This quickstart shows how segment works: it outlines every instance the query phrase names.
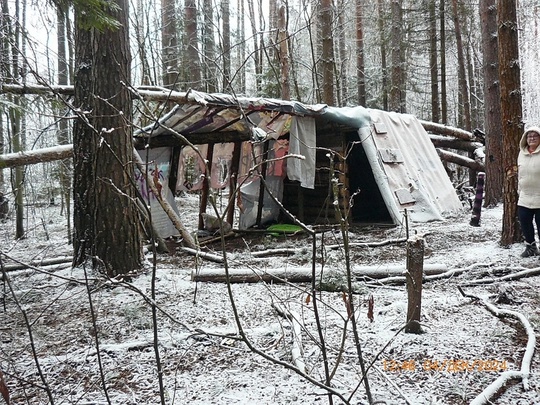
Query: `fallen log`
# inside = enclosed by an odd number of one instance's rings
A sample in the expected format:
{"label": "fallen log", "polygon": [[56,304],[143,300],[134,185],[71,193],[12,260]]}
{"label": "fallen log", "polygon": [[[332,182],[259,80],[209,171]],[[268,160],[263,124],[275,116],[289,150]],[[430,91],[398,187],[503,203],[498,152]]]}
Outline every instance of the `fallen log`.
{"label": "fallen log", "polygon": [[450,152],[439,148],[435,148],[441,160],[457,164],[461,166],[467,167],[478,172],[485,172],[485,165],[465,156],[460,155],[456,153]]}
{"label": "fallen log", "polygon": [[[286,267],[262,270],[246,268],[229,269],[229,282],[234,283],[254,283],[262,281],[267,282],[289,282],[298,283],[311,282],[312,278],[312,267]],[[389,265],[387,266],[360,266],[352,268],[352,275],[357,280],[367,280],[387,277],[390,275],[404,274],[405,270],[405,265]],[[223,269],[201,269],[192,271],[191,281],[201,282],[227,282],[227,278]],[[424,275],[433,275],[448,272],[445,264],[427,264],[424,267]],[[330,277],[344,277],[344,274],[334,269],[324,269],[324,275]],[[316,271],[316,277],[321,277],[321,270],[319,267]]]}
{"label": "fallen log", "polygon": [[[479,279],[472,280],[465,282],[460,285],[464,286],[471,286],[478,285],[487,284],[504,281],[513,281],[518,279],[540,275],[540,267],[536,267],[538,268],[525,269],[516,273],[508,274],[504,276]],[[501,270],[509,270],[508,268],[504,268]]]}
{"label": "fallen log", "polygon": [[421,124],[427,132],[443,135],[451,136],[457,138],[469,141],[476,141],[476,138],[473,133],[458,128],[452,127],[445,125],[427,121],[419,120]]}
{"label": "fallen log", "polygon": [[61,145],[53,147],[31,150],[28,151],[11,153],[0,155],[0,169],[8,168],[27,165],[41,163],[70,158],[73,156],[73,146],[70,144],[66,145]]}
{"label": "fallen log", "polygon": [[[428,274],[423,277],[423,282],[440,280],[453,277],[458,276],[467,271],[480,267],[489,267],[493,265],[493,263],[477,263],[472,265],[465,268],[452,269],[438,274]],[[373,287],[377,287],[383,285],[403,285],[406,281],[406,276],[390,276],[390,277],[379,279],[367,285]]]}
{"label": "fallen log", "polygon": [[478,149],[484,146],[479,142],[470,141],[461,139],[457,139],[452,137],[440,135],[429,135],[431,141],[435,147],[441,148],[445,148],[461,150],[469,152],[473,152]]}
{"label": "fallen log", "polygon": [[73,256],[63,256],[65,257],[60,257],[48,259],[34,260],[27,263],[4,264],[3,269],[7,272],[21,270],[29,268],[32,266],[39,267],[54,265],[67,263],[71,263],[73,260]]}
{"label": "fallen log", "polygon": [[[194,248],[186,247],[180,247],[179,249],[184,252],[194,256],[201,257],[207,260],[212,261],[218,263],[223,263],[224,261],[223,256],[213,254],[205,252],[202,251]],[[192,277],[193,282],[198,280],[193,280],[193,275]]]}

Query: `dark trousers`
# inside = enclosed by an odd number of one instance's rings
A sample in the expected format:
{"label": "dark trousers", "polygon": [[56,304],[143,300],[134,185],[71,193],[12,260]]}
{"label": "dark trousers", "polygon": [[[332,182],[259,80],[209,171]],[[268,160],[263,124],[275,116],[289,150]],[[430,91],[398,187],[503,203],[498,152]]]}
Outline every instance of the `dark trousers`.
{"label": "dark trousers", "polygon": [[539,232],[540,236],[540,209],[532,209],[520,206],[518,206],[518,217],[523,235],[527,243],[533,243],[535,240],[535,232],[533,222],[536,224],[536,228]]}

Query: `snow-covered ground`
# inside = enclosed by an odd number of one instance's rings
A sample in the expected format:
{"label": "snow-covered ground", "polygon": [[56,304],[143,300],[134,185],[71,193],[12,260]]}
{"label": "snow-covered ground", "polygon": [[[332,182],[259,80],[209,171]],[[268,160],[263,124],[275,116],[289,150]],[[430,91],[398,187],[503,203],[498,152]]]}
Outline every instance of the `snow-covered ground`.
{"label": "snow-covered ground", "polygon": [[[157,348],[155,344],[150,298],[152,291],[152,255],[148,255],[149,269],[127,283],[113,283],[87,269],[73,269],[67,264],[8,272],[9,282],[4,283],[4,298],[0,329],[1,345],[0,364],[14,404],[48,404],[47,388],[55,404],[160,404],[160,392],[156,355],[157,349],[162,370],[166,404],[329,404],[327,393],[322,386],[326,378],[322,347],[326,353],[328,373],[335,393],[334,403],[368,404],[357,348],[342,292],[320,292],[317,297],[317,320],[310,283],[232,284],[191,282],[193,271],[224,268],[219,264],[178,252],[174,255],[159,255],[156,262],[155,299],[157,306]],[[483,209],[480,228],[469,226],[470,212],[464,212],[443,222],[411,225],[410,234],[422,235],[426,242],[425,263],[453,269],[467,269],[463,273],[423,282],[421,334],[406,334],[403,330],[407,309],[407,294],[404,284],[355,282],[355,303],[359,342],[372,398],[387,404],[468,404],[505,370],[519,370],[527,343],[527,333],[517,320],[497,318],[478,302],[459,293],[459,284],[466,293],[485,298],[498,307],[523,314],[538,335],[540,324],[540,276],[465,287],[471,280],[497,277],[539,266],[539,258],[521,259],[522,246],[517,244],[505,249],[498,245],[503,208]],[[0,245],[2,263],[7,266],[13,263],[8,257],[26,262],[72,254],[66,238],[65,221],[58,206],[28,208],[28,239],[13,241],[14,224],[11,219],[1,224]],[[230,268],[291,269],[310,266],[312,240],[305,235],[275,237],[257,234],[237,236],[226,241]],[[405,264],[406,250],[404,242],[370,248],[370,243],[406,237],[404,228],[352,228],[350,234],[352,265],[379,268]],[[490,401],[499,404],[540,404],[539,350],[532,360],[529,388],[526,392],[520,379],[513,380]],[[344,271],[344,252],[320,247],[342,243],[339,233],[326,232],[317,235],[317,260],[330,270]],[[277,305],[287,309],[302,326],[297,341],[290,321],[276,311]],[[298,249],[293,253],[256,257],[254,252],[285,247]],[[258,354],[237,339],[239,326],[235,321],[230,291],[241,328]],[[185,220],[193,202],[193,196],[177,200]],[[373,322],[368,319],[368,298],[373,297]],[[219,243],[206,246],[205,251],[219,254]],[[292,354],[295,347],[302,351],[298,362],[294,364]],[[287,365],[305,368],[304,377]]]}

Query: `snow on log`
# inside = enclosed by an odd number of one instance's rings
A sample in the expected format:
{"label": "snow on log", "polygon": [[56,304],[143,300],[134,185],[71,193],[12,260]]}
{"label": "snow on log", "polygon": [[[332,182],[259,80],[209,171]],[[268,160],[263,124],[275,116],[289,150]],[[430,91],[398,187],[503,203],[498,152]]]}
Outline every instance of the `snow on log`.
{"label": "snow on log", "polygon": [[525,330],[528,338],[526,348],[522,359],[520,371],[508,371],[503,373],[493,382],[480,393],[470,404],[473,405],[481,405],[489,403],[491,397],[495,396],[497,393],[510,379],[521,378],[524,386],[524,390],[530,390],[529,382],[530,370],[533,355],[535,350],[536,342],[536,337],[534,329],[524,315],[518,312],[509,310],[501,309],[492,304],[485,299],[482,299],[474,295],[468,294],[464,292],[461,286],[457,286],[462,296],[470,298],[482,303],[491,313],[499,318],[509,317],[517,320],[521,323]]}
{"label": "snow on log", "polygon": [[470,141],[466,140],[458,139],[447,136],[437,135],[429,135],[429,137],[434,146],[440,148],[445,148],[461,150],[471,152],[483,147],[483,145],[479,142]]}
{"label": "snow on log", "polygon": [[[521,278],[532,277],[540,275],[540,267],[529,269],[524,269],[515,273],[504,275],[506,276],[477,279],[471,280],[460,284],[463,286],[470,286],[486,284],[503,281],[511,281],[521,279]],[[500,268],[500,270],[509,270],[505,266],[504,268]],[[495,269],[491,271],[494,272]]]}
{"label": "snow on log", "polygon": [[420,124],[425,128],[426,132],[449,136],[469,141],[476,141],[476,138],[473,133],[457,128],[445,125],[427,121],[419,120]]}
{"label": "snow on log", "polygon": [[70,144],[66,145],[62,145],[46,148],[0,155],[0,169],[15,167],[46,162],[71,158],[73,154],[73,145]]}
{"label": "snow on log", "polygon": [[218,263],[223,263],[224,261],[223,256],[213,254],[205,252],[202,251],[194,248],[186,247],[180,247],[180,250],[184,252],[194,256],[203,258],[210,261]]}
{"label": "snow on log", "polygon": [[[267,282],[294,282],[298,283],[307,282],[311,282],[312,276],[312,267],[286,267],[284,268],[276,268],[261,270],[246,268],[229,269],[229,282],[234,283],[254,283],[262,281]],[[405,270],[405,265],[389,265],[387,266],[357,266],[352,269],[353,276],[357,279],[375,279],[404,274]],[[227,278],[223,269],[203,269],[192,271],[192,281],[213,282],[227,282]],[[448,272],[445,264],[427,264],[424,267],[424,275],[433,275]],[[327,275],[335,275],[339,273],[336,269],[332,270],[326,268],[324,274]],[[316,272],[317,277],[321,277],[321,269],[317,267]]]}
{"label": "snow on log", "polygon": [[3,269],[6,271],[11,271],[22,270],[28,268],[32,266],[37,267],[49,266],[67,263],[71,263],[73,260],[73,256],[66,256],[62,257],[52,258],[49,259],[33,260],[27,263],[4,264]]}
{"label": "snow on log", "polygon": [[473,159],[451,152],[439,148],[435,148],[441,160],[446,161],[467,167],[476,171],[481,172],[479,171],[485,172],[485,168],[484,164],[478,162]]}

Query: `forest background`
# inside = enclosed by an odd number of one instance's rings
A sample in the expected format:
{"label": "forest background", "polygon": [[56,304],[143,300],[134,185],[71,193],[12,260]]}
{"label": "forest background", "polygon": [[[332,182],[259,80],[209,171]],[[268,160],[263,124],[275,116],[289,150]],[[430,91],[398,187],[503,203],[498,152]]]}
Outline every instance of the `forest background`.
{"label": "forest background", "polygon": [[[192,90],[271,98],[341,106],[355,105],[413,114],[417,117],[479,134],[486,146],[486,181],[484,205],[491,206],[504,202],[501,244],[506,246],[521,239],[516,213],[517,181],[515,160],[524,126],[538,120],[536,60],[538,56],[538,5],[533,1],[421,1],[333,2],[297,3],[239,1],[232,3],[163,1],[158,8],[154,2],[57,0],[41,4],[18,0],[2,0],[2,108],[0,152],[18,152],[52,145],[73,143],[74,154],[73,165],[65,160],[35,168],[14,167],[9,174],[16,216],[16,239],[24,236],[25,185],[41,188],[34,197],[50,199],[59,194],[70,219],[73,215],[73,231],[68,219],[68,238],[74,242],[74,265],[81,264],[90,257],[99,257],[110,275],[126,273],[142,265],[138,218],[131,160],[133,147],[132,130],[157,120],[169,107],[165,100],[136,102],[138,88],[185,92]],[[0,179],[0,190],[5,194],[7,181],[2,168]],[[117,255],[111,246],[123,246],[124,258]],[[475,178],[471,175],[467,182],[473,187]],[[108,178],[109,187],[98,179]]]}
{"label": "forest background", "polygon": [[[103,265],[111,280],[143,266],[141,238],[135,229],[138,220],[131,202],[136,200],[131,187],[132,130],[158,118],[169,107],[162,101],[134,101],[137,89],[164,89],[185,93],[188,89],[254,97],[270,97],[341,106],[357,105],[413,114],[422,119],[485,134],[487,163],[486,205],[496,205],[503,201],[510,211],[503,223],[502,245],[507,245],[520,239],[512,209],[515,205],[516,188],[514,170],[517,147],[524,126],[540,122],[538,61],[540,8],[536,1],[485,0],[477,1],[343,1],[295,2],[213,1],[155,2],[118,0],[116,4],[101,0],[38,2],[19,0],[1,0],[1,43],[0,154],[67,144],[74,144],[74,160],[0,170],[0,191],[6,194],[17,217],[15,237],[18,241],[28,236],[28,207],[60,198],[74,229],[67,220],[68,241],[74,245],[74,271],[78,271],[79,279],[73,282],[88,289],[90,312],[96,290],[89,291],[92,284],[80,282],[88,258],[97,269]],[[151,309],[154,346],[160,401],[166,403],[159,355],[157,311],[154,270],[149,296],[143,293],[145,309]],[[47,375],[39,370],[41,358],[21,341],[21,353],[32,355],[43,385],[33,383],[31,390],[44,391],[53,404],[53,391],[47,384]],[[310,381],[334,395],[327,369],[325,383]],[[97,347],[101,336],[94,318],[91,333]],[[107,378],[93,376],[92,388],[101,380],[106,397]],[[351,290],[343,300],[353,312]],[[25,313],[23,308],[14,323],[24,324]],[[18,356],[5,356],[15,370]],[[41,319],[42,307],[36,303],[34,317]],[[9,305],[19,304],[15,292]],[[324,327],[316,328],[322,341]],[[317,299],[314,286],[309,299]],[[31,343],[32,323],[27,323]],[[36,341],[45,346],[45,339]]]}

